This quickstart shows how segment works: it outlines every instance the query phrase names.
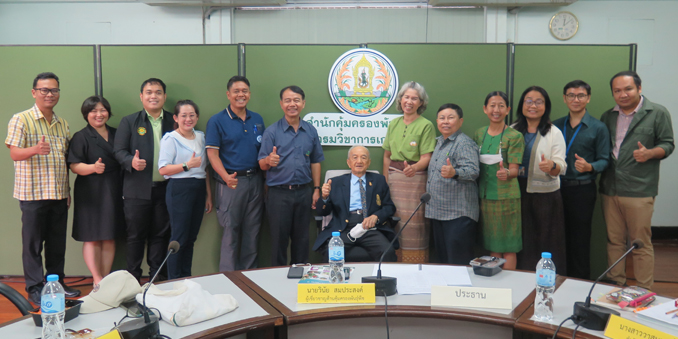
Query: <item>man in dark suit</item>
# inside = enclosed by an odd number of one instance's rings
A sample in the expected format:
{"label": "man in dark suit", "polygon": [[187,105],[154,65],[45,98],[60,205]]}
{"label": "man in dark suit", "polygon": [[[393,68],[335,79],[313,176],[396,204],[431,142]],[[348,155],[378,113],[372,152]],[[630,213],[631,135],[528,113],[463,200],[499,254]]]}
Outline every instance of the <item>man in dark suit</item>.
{"label": "man in dark suit", "polygon": [[[367,172],[371,161],[368,149],[363,146],[353,146],[348,153],[347,163],[352,172],[329,180],[322,187],[321,197],[316,201],[316,206],[322,206],[318,213],[324,216],[332,214],[333,217],[328,226],[319,234],[313,247],[316,251],[320,250],[326,255],[328,241],[331,237],[332,232],[341,232],[341,238],[344,243],[346,262],[367,260],[378,261],[395,235],[387,220],[395,213],[395,206],[391,200],[389,188],[383,175]],[[399,246],[396,240],[395,247],[389,248],[384,257],[384,261],[397,261],[395,250]]]}
{"label": "man in dark suit", "polygon": [[[140,98],[144,109],[122,118],[118,128],[114,144],[114,151],[116,158],[124,170],[123,191],[125,219],[127,224],[127,269],[138,281],[142,274],[141,264],[144,256],[144,249],[148,242],[147,261],[151,278],[158,270],[166,253],[170,234],[169,217],[165,201],[166,181],[159,173],[157,164],[159,155],[160,141],[164,134],[174,129],[174,122],[171,112],[164,111],[163,107],[166,100],[166,87],[162,79],[150,78],[142,83]],[[160,274],[157,280],[164,280],[167,276]]]}

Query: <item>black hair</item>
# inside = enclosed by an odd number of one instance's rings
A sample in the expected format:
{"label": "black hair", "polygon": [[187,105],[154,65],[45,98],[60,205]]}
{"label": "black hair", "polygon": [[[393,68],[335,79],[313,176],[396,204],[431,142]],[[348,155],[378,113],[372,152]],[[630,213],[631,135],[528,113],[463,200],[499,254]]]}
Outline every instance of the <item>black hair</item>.
{"label": "black hair", "polygon": [[233,84],[237,82],[244,82],[248,87],[249,88],[250,87],[250,83],[248,79],[244,76],[237,75],[230,78],[227,84],[227,90],[230,90]]}
{"label": "black hair", "polygon": [[453,103],[448,103],[441,105],[436,114],[436,119],[437,117],[439,112],[441,112],[441,111],[449,108],[455,111],[460,119],[463,118],[463,111],[461,107]]}
{"label": "black hair", "polygon": [[305,94],[303,90],[299,87],[295,85],[291,85],[291,86],[284,87],[280,92],[280,98],[282,101],[283,93],[288,89],[295,93],[300,94],[302,98],[302,100],[305,100]]}
{"label": "black hair", "polygon": [[54,73],[50,72],[44,72],[39,74],[38,74],[33,81],[33,88],[35,89],[39,80],[52,79],[56,80],[58,85],[60,85],[59,78]]}
{"label": "black hair", "polygon": [[144,87],[149,84],[157,84],[161,86],[163,90],[163,93],[166,93],[166,87],[165,83],[161,80],[157,78],[149,78],[142,83],[140,90],[141,93],[143,93]]}
{"label": "black hair", "polygon": [[[193,107],[197,116],[199,117],[199,109],[196,103],[189,99],[184,99],[186,100],[179,100],[176,104],[174,108],[173,116],[174,116],[178,117],[181,107],[184,106],[189,105]],[[174,125],[174,129],[176,129],[179,127],[177,122],[175,122]]]}
{"label": "black hair", "polygon": [[551,101],[548,94],[545,89],[539,86],[531,86],[524,91],[521,96],[516,110],[517,116],[517,121],[515,124],[515,129],[523,134],[526,134],[528,126],[527,120],[523,113],[524,99],[527,94],[532,91],[536,91],[540,93],[544,97],[545,103],[545,111],[541,119],[537,128],[538,132],[544,137],[551,127],[550,115],[551,107]]}
{"label": "black hair", "polygon": [[81,107],[81,112],[85,120],[88,121],[88,116],[91,111],[95,108],[98,103],[101,103],[108,112],[109,119],[113,115],[112,112],[111,107],[108,101],[104,97],[97,95],[86,98]]}
{"label": "black hair", "polygon": [[630,71],[623,71],[616,74],[611,78],[610,83],[610,87],[612,90],[612,85],[615,78],[622,76],[630,76],[632,77],[637,88],[641,88],[641,80],[639,76],[636,72],[632,71],[628,70]]}
{"label": "black hair", "polygon": [[575,80],[566,84],[563,90],[563,94],[565,95],[567,94],[567,90],[571,88],[583,88],[587,91],[587,95],[591,95],[591,88],[589,84],[581,80]]}
{"label": "black hair", "polygon": [[490,99],[491,98],[495,96],[499,96],[504,100],[507,107],[509,107],[509,103],[508,96],[505,92],[501,91],[492,91],[494,92],[490,92],[486,97],[484,102],[484,106],[488,106],[487,105]]}

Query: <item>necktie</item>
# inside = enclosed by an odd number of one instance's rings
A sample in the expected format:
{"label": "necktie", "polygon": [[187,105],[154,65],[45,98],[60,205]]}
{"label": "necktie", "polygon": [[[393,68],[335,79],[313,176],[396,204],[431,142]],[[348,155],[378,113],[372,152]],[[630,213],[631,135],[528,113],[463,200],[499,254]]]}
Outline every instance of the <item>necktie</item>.
{"label": "necktie", "polygon": [[359,179],[360,194],[362,207],[363,217],[366,218],[367,218],[367,214],[366,195],[365,188],[363,184],[363,179]]}

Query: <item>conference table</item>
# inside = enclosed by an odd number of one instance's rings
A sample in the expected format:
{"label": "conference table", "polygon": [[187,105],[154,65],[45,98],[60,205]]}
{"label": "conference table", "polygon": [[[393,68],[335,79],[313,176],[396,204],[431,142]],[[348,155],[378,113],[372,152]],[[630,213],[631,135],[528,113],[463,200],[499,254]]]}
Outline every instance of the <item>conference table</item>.
{"label": "conference table", "polygon": [[[213,294],[230,294],[238,301],[238,308],[231,312],[216,318],[188,326],[178,327],[173,326],[164,321],[160,321],[160,333],[173,339],[184,338],[274,338],[274,327],[283,325],[282,315],[240,281],[219,273],[212,275],[190,278],[201,285],[203,289]],[[66,328],[76,330],[88,328],[94,331],[97,336],[107,333],[114,327],[114,322],[118,322],[127,314],[123,308],[115,308],[106,311],[89,314],[81,314],[76,318],[64,324]],[[0,338],[33,339],[41,337],[41,327],[37,327],[29,315],[10,322],[0,325]],[[172,290],[172,281],[156,285],[163,290]]]}
{"label": "conference table", "polygon": [[[554,320],[549,322],[537,322],[531,319],[533,310],[535,276],[533,272],[517,271],[503,271],[492,277],[475,275],[470,267],[465,267],[474,287],[499,288],[511,289],[511,309],[501,309],[431,306],[431,294],[398,294],[386,297],[377,296],[375,304],[309,304],[297,303],[297,287],[299,279],[287,279],[288,266],[222,273],[190,278],[212,294],[230,294],[238,301],[239,307],[234,311],[207,321],[184,327],[171,326],[164,321],[160,322],[160,333],[173,338],[320,338],[327,339],[342,338],[385,338],[387,318],[390,338],[541,338],[553,335],[559,323],[570,316],[574,301],[583,301],[593,282],[558,276],[554,296]],[[122,308],[91,314],[83,314],[66,324],[66,328],[79,329],[90,328],[100,335],[109,331],[126,313]],[[28,316],[0,325],[0,338],[40,338],[41,331]],[[657,329],[674,336],[678,336],[678,327],[654,322],[627,311],[621,311],[622,317]],[[345,265],[356,268],[347,282],[360,283],[361,277],[373,275],[374,263],[349,263]],[[606,338],[602,332],[579,328],[576,338]],[[571,321],[564,324],[559,333],[558,338],[571,338],[575,326]],[[594,299],[615,287],[599,283],[593,290]],[[167,290],[172,288],[172,282],[157,284],[160,289]],[[657,297],[656,305],[672,299]]]}

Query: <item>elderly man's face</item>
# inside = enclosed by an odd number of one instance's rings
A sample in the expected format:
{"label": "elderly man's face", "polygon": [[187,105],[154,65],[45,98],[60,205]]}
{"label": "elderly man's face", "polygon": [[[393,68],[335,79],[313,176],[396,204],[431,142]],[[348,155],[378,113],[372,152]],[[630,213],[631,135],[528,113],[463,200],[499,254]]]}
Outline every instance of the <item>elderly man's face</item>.
{"label": "elderly man's face", "polygon": [[355,147],[349,154],[347,161],[347,163],[353,174],[359,177],[361,177],[365,174],[369,167],[370,163],[370,157],[368,152],[365,147],[359,146],[361,147]]}

